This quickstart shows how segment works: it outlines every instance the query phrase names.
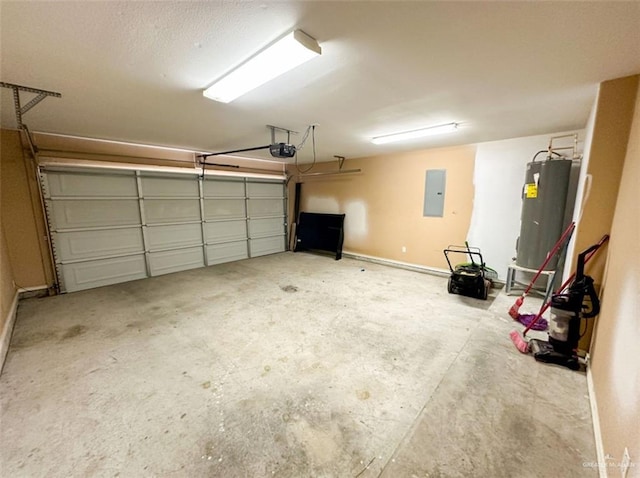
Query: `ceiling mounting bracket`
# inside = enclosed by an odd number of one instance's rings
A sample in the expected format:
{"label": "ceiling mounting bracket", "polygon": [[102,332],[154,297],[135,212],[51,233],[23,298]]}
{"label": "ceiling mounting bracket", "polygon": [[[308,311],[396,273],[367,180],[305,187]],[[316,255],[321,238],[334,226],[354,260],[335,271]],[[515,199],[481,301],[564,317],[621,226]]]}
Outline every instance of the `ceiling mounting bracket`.
{"label": "ceiling mounting bracket", "polygon": [[291,134],[298,134],[298,132],[289,129],[271,125],[266,125],[271,131],[271,142],[272,144],[276,143],[275,134],[276,134],[276,130],[284,132],[288,133],[287,134],[287,144],[290,144],[290,140]]}
{"label": "ceiling mounting bracket", "polygon": [[[0,87],[8,88],[13,90],[14,104],[17,122],[19,129],[25,129],[22,120],[22,116],[48,96],[59,97],[63,96],[59,93],[51,91],[33,88],[10,83],[0,82]],[[23,106],[21,106],[20,95],[20,91],[36,94],[36,96]]]}

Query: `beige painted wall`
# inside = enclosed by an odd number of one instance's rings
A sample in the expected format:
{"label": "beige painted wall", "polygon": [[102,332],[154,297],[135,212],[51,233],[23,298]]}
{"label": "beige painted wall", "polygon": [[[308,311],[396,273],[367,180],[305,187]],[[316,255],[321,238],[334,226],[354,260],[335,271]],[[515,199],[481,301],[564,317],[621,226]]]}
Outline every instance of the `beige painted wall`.
{"label": "beige painted wall", "polygon": [[[627,476],[640,477],[640,356],[638,352],[640,341],[640,231],[638,205],[638,189],[640,185],[640,88],[636,86],[635,111],[612,223],[608,258],[604,280],[602,298],[602,308],[596,328],[592,351],[591,369],[602,435],[604,453],[613,456],[611,464],[621,463],[624,447],[628,447],[631,459],[636,464]],[[611,468],[608,476],[619,476],[616,468]]]}
{"label": "beige painted wall", "polygon": [[[15,288],[13,284],[14,278],[13,272],[10,261],[4,233],[4,226],[2,222],[2,216],[0,216],[0,333],[2,333],[8,321],[11,308],[15,293]],[[0,193],[2,188],[2,176],[0,171]]]}
{"label": "beige painted wall", "polygon": [[0,309],[1,313],[0,320],[0,332],[2,332],[9,318],[10,311],[16,290],[13,284],[14,278],[5,241],[4,229],[0,225]]}
{"label": "beige painted wall", "polygon": [[18,287],[36,287],[49,285],[53,283],[45,239],[43,217],[38,197],[32,194],[38,188],[33,171],[24,159],[20,139],[20,133],[17,131],[1,130],[0,162],[2,187],[0,209],[9,258],[13,271],[15,281]]}
{"label": "beige painted wall", "polygon": [[[295,179],[302,182],[301,212],[346,213],[344,251],[430,267],[447,269],[442,250],[450,244],[463,244],[467,236],[473,204],[473,172],[475,157],[475,146],[460,147],[424,150],[392,155],[346,160],[342,169],[361,169],[360,173],[335,176],[324,176]],[[443,169],[447,170],[444,214],[443,218],[423,217],[423,204],[425,184],[425,172],[430,169]],[[337,169],[337,163],[319,163],[312,172]],[[288,173],[296,174],[295,168],[290,167]],[[290,193],[293,198],[291,185]]]}
{"label": "beige painted wall", "polygon": [[[591,191],[583,210],[581,220],[574,235],[575,245],[572,270],[575,270],[575,262],[578,253],[595,243],[605,234],[610,233],[625,157],[634,109],[636,92],[638,87],[638,75],[602,82],[601,84],[596,105],[596,113],[587,172],[593,177]],[[601,287],[607,255],[601,252],[589,263],[587,273],[592,276],[597,288]],[[589,321],[587,332],[580,342],[580,349],[589,350],[594,321]]]}

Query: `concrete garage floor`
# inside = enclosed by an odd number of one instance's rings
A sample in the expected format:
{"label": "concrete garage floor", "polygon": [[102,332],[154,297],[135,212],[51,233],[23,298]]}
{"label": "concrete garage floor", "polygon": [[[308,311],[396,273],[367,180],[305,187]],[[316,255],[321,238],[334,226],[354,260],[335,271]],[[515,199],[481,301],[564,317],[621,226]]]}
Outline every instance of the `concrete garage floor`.
{"label": "concrete garage floor", "polygon": [[8,358],[0,382],[2,390],[1,440],[2,476],[21,477],[113,476],[224,477],[515,477],[597,476],[594,469],[582,465],[596,460],[585,374],[538,363],[516,351],[507,335],[515,326],[506,313],[515,298],[494,291],[488,302],[447,294],[444,278],[348,259],[337,261],[318,255],[285,253],[49,298],[22,300]]}

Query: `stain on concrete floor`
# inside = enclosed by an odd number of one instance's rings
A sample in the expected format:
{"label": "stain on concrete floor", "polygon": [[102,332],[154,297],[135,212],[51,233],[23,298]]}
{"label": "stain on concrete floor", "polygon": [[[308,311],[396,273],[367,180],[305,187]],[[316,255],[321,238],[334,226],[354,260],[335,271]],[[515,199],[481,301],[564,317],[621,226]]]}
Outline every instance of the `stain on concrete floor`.
{"label": "stain on concrete floor", "polygon": [[298,289],[296,286],[290,285],[285,285],[287,286],[283,286],[279,287],[285,292],[288,292],[293,293],[298,291]]}
{"label": "stain on concrete floor", "polygon": [[86,326],[82,325],[76,325],[69,327],[66,331],[62,336],[62,340],[65,340],[74,338],[79,336],[85,333],[88,329]]}

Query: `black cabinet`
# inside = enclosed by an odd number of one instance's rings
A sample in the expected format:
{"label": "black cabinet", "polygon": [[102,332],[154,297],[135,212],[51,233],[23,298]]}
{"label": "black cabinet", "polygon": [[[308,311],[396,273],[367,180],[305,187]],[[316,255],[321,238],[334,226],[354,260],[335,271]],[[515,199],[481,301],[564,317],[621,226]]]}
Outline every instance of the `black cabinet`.
{"label": "black cabinet", "polygon": [[345,214],[331,214],[311,213],[301,212],[296,229],[296,242],[294,250],[296,252],[307,250],[316,250],[334,253],[336,261],[341,259],[344,236],[344,222]]}

